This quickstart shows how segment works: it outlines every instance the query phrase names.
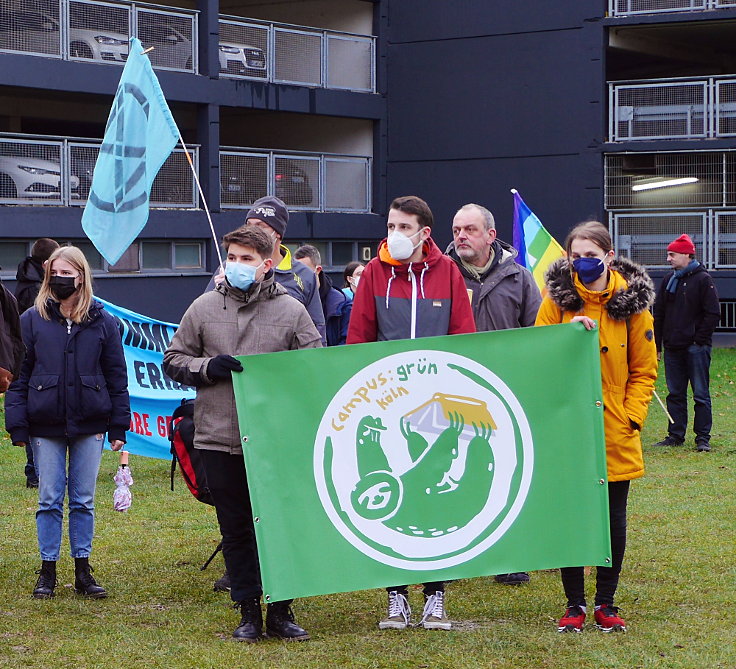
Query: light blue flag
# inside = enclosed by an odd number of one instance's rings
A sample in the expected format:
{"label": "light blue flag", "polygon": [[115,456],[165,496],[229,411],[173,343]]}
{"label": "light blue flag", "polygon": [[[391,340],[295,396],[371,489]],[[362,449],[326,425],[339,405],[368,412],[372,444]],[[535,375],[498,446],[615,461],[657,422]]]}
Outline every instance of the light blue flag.
{"label": "light blue flag", "polygon": [[172,421],[172,415],[183,399],[194,399],[195,389],[182,385],[168,377],[163,368],[163,355],[179,325],[160,321],[128,310],[96,297],[115,319],[120,331],[126,363],[131,410],[131,422],[126,438],[126,449],[133,454],[171,460],[171,444],[168,438],[168,431]]}
{"label": "light blue flag", "polygon": [[82,218],[82,226],[86,234],[109,264],[115,264],[145,226],[149,213],[149,197],[152,184],[159,170],[170,154],[181,136],[169,109],[158,81],[147,56],[143,55],[141,42],[136,38],[131,38],[128,59],[123,70],[108,120],[103,141],[95,167],[91,189]]}

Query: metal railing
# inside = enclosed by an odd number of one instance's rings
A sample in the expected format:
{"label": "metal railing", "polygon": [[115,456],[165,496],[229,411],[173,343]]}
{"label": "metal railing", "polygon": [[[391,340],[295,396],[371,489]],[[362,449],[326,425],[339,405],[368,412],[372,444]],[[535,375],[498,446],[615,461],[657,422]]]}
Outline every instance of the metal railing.
{"label": "metal railing", "polygon": [[247,208],[257,199],[266,195],[274,195],[283,200],[290,210],[307,210],[331,212],[369,212],[371,208],[371,159],[367,157],[319,153],[273,151],[266,149],[250,149],[224,146],[220,151],[221,207],[226,208]]}
{"label": "metal railing", "polygon": [[[367,157],[322,153],[294,152],[227,147],[220,150],[221,204],[223,208],[246,208],[263,195],[275,195],[283,200],[291,210],[364,213],[371,211],[371,159]],[[0,204],[83,206],[89,195],[94,169],[102,141],[85,139],[0,133]],[[149,205],[154,208],[196,208],[200,204],[192,172],[182,148],[177,147],[167,159],[153,182]],[[188,145],[192,161],[198,172],[199,146]]]}
{"label": "metal railing", "polygon": [[119,1],[115,2],[92,2],[88,0],[30,0],[19,9],[0,8],[0,51],[19,52],[71,60],[123,64],[127,59],[129,37],[138,37],[145,47],[155,47],[148,55],[155,68],[189,72],[198,72],[197,56],[198,52],[197,33],[198,12],[184,9],[168,9],[143,3]]}
{"label": "metal railing", "polygon": [[609,141],[627,141],[667,139],[686,139],[728,137],[736,136],[736,76],[712,76],[706,78],[655,80],[632,82],[609,82]]}
{"label": "metal railing", "polygon": [[609,16],[617,17],[644,14],[699,11],[732,7],[736,7],[736,0],[609,0]]}
{"label": "metal railing", "polygon": [[369,92],[375,92],[375,37],[266,22],[221,15],[219,23],[220,32],[219,55],[221,77],[253,78],[272,82]]}
{"label": "metal railing", "polygon": [[670,268],[666,261],[667,247],[671,240],[686,232],[692,239],[698,251],[698,259],[709,269],[723,270],[736,268],[736,210],[724,211],[707,209],[702,211],[632,212],[609,212],[610,227],[617,252],[651,269]]}
{"label": "metal railing", "polygon": [[722,300],[720,301],[721,311],[721,315],[719,327],[717,329],[721,331],[727,331],[731,332],[736,331],[736,300]]}
{"label": "metal railing", "polygon": [[[15,135],[0,133],[0,204],[83,206],[86,202],[91,186],[92,175],[102,141],[95,140]],[[150,196],[150,206],[156,208],[194,208],[199,205],[194,178],[183,150],[177,147],[165,162],[153,183]],[[199,146],[189,146],[191,159],[197,168]]]}
{"label": "metal railing", "polygon": [[[0,51],[25,53],[68,60],[123,64],[127,59],[130,36],[138,37],[146,48],[155,47],[148,55],[154,68],[198,73],[198,12],[120,0],[101,2],[90,0],[28,0],[22,9],[0,7]],[[371,36],[226,16],[219,19],[219,70],[222,77],[250,78],[274,82],[375,93],[375,38]]]}

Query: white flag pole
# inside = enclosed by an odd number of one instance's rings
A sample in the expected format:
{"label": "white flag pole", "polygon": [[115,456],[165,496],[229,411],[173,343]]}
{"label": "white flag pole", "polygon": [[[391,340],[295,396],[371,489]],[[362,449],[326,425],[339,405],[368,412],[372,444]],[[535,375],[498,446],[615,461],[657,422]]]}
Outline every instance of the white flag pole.
{"label": "white flag pole", "polygon": [[209,209],[201,185],[198,175],[187,147],[180,133],[179,134],[179,139],[185,152],[185,155],[192,171],[198,190],[210,227],[221,270],[224,271],[224,265],[217,238]]}
{"label": "white flag pole", "polygon": [[667,409],[665,405],[662,401],[655,389],[654,391],[654,395],[666,415],[668,419],[671,424],[674,424],[674,421]]}

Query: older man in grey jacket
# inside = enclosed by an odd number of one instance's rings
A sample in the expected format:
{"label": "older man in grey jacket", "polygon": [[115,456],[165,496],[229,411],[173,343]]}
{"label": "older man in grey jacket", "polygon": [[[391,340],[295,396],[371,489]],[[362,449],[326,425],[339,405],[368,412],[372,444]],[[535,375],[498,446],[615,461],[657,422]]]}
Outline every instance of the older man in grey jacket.
{"label": "older man in grey jacket", "polygon": [[517,251],[508,244],[497,239],[494,216],[486,207],[471,203],[463,206],[455,215],[452,226],[453,240],[446,252],[457,264],[464,278],[471,300],[477,331],[488,331],[533,326],[541,301],[540,292],[530,272],[515,262]]}
{"label": "older man in grey jacket", "polygon": [[[533,326],[541,301],[540,292],[530,271],[514,262],[518,252],[506,243],[497,239],[494,216],[486,207],[470,203],[460,208],[454,217],[452,226],[453,240],[446,252],[457,264],[465,281],[472,307],[477,331],[490,331]],[[509,585],[517,585],[529,581],[529,574],[522,572],[499,575],[494,578],[497,582]]]}
{"label": "older man in grey jacket", "polygon": [[[263,624],[260,603],[262,592],[256,541],[244,460],[240,440],[231,374],[243,371],[241,363],[234,356],[321,347],[321,338],[304,306],[286,292],[285,288],[274,282],[272,267],[273,239],[256,226],[246,226],[227,234],[222,241],[228,255],[224,282],[215,289],[198,297],[188,309],[164,356],[164,368],[170,377],[184,384],[197,387],[194,422],[196,427],[194,445],[201,453],[222,536],[223,552],[231,583],[231,597],[241,609],[241,622],[232,634],[238,640],[252,642],[261,639]],[[290,607],[291,601],[269,603],[266,618],[266,635],[280,638],[302,640],[310,638],[307,632],[295,623]]]}

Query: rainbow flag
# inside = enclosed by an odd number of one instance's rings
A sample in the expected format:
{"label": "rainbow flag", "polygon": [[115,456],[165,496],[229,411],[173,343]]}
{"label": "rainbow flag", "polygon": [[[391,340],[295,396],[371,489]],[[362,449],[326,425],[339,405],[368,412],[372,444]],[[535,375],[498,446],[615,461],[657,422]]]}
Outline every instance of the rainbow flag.
{"label": "rainbow flag", "polygon": [[566,255],[564,250],[544,227],[539,219],[529,208],[516,190],[511,189],[514,199],[513,228],[513,246],[518,250],[517,263],[530,270],[540,290],[544,289],[544,274],[551,263],[555,260]]}

